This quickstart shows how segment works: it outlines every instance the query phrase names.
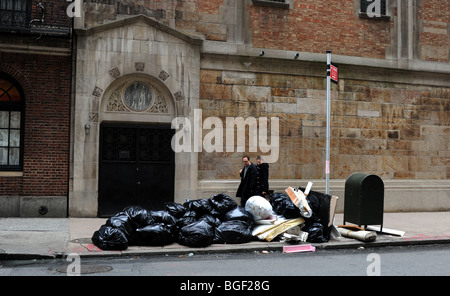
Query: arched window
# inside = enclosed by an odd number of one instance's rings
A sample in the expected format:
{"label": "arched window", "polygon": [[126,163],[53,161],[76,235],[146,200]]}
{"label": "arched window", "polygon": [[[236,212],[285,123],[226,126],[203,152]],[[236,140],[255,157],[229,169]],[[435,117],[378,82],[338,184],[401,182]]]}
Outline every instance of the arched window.
{"label": "arched window", "polygon": [[23,145],[24,123],[24,95],[19,83],[8,75],[0,73],[0,170],[21,170],[23,165]]}

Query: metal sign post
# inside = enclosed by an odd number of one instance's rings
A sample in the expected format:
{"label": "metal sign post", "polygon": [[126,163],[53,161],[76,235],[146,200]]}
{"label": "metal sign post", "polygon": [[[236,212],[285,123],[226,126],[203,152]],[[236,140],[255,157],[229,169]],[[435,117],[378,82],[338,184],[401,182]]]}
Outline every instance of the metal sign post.
{"label": "metal sign post", "polygon": [[327,56],[327,112],[326,135],[326,161],[325,165],[326,183],[326,194],[329,194],[329,185],[330,163],[330,125],[331,103],[330,93],[331,73],[331,50],[326,50]]}
{"label": "metal sign post", "polygon": [[331,64],[331,50],[326,50],[327,56],[327,113],[326,136],[326,161],[325,165],[326,181],[326,194],[329,194],[329,186],[330,164],[330,138],[331,134],[330,130],[331,114],[331,101],[330,86],[331,82],[338,84],[338,72],[339,74],[338,67]]}

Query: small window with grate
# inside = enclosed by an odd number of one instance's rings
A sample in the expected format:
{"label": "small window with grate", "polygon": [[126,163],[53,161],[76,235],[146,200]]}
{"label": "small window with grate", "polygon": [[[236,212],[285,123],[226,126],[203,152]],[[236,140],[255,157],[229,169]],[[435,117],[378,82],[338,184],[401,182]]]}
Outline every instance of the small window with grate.
{"label": "small window with grate", "polygon": [[255,5],[272,7],[276,8],[280,8],[289,9],[289,0],[252,0],[252,3]]}
{"label": "small window with grate", "polygon": [[360,0],[360,17],[366,18],[381,19],[386,19],[386,20],[390,19],[390,18],[387,13],[387,1],[389,0]]}
{"label": "small window with grate", "polygon": [[31,19],[31,0],[0,0],[0,26],[13,27],[27,27]]}
{"label": "small window with grate", "polygon": [[24,133],[24,97],[21,89],[17,82],[7,75],[0,73],[0,170],[13,171],[17,171],[22,169],[23,131]]}

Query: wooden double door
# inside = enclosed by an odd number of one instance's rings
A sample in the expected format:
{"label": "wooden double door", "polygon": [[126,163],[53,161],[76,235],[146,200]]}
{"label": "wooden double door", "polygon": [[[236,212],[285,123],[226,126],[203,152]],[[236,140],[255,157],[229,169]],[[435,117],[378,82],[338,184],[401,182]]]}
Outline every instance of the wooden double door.
{"label": "wooden double door", "polygon": [[99,190],[98,195],[98,217],[106,217],[111,216],[131,205],[138,205],[150,210],[156,210],[163,209],[166,202],[174,200],[174,183],[175,169],[174,152],[171,147],[171,141],[174,131],[169,125],[129,125],[108,123],[110,124],[101,124],[100,133]]}

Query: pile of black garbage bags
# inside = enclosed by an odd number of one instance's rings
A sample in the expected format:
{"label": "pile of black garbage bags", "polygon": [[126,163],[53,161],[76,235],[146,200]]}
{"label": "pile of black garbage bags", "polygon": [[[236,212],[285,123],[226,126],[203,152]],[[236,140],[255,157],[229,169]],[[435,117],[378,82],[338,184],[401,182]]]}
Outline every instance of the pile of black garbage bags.
{"label": "pile of black garbage bags", "polygon": [[[251,234],[255,223],[254,216],[236,203],[230,196],[222,193],[207,199],[205,198],[189,201],[182,204],[171,202],[166,204],[164,210],[148,210],[138,206],[129,206],[108,219],[92,236],[92,241],[94,245],[103,250],[126,250],[130,245],[141,246],[164,246],[175,242],[190,247],[205,247],[212,244],[239,244],[258,239]],[[305,225],[302,231],[309,232],[309,242],[328,242],[329,234],[326,229],[329,219],[325,213],[329,213],[329,203],[326,211],[326,202],[310,193],[308,201],[315,215],[305,220]],[[299,209],[295,206],[285,193],[276,193],[270,196],[270,201],[276,214],[281,215],[288,219],[301,217]],[[319,217],[322,206],[324,217]]]}
{"label": "pile of black garbage bags", "polygon": [[[306,221],[301,230],[308,233],[307,242],[322,243],[327,242],[330,238],[332,229],[330,225],[331,225],[330,209],[331,197],[330,195],[315,191],[310,191],[306,198],[312,211],[312,216],[308,218],[302,216],[299,208],[292,202],[287,194],[283,193],[275,193],[270,196],[270,202],[275,213],[284,217],[287,219],[302,218]],[[305,191],[305,188],[299,187],[298,190]]]}

